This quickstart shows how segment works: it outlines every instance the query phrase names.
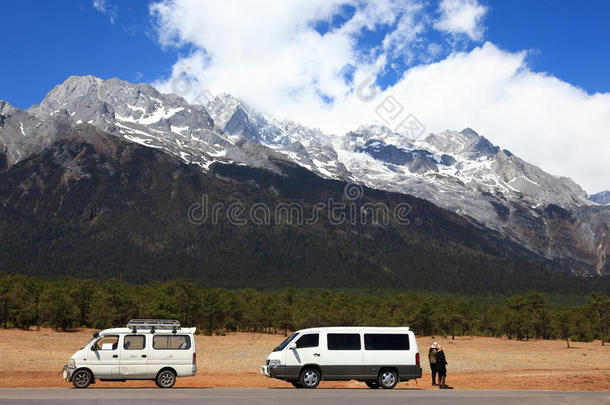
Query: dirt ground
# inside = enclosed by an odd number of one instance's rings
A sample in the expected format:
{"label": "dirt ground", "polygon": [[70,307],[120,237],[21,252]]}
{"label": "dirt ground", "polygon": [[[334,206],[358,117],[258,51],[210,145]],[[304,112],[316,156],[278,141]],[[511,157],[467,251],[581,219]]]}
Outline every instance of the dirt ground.
{"label": "dirt ground", "polygon": [[[398,388],[413,389],[431,389],[426,352],[434,339],[444,346],[448,362],[448,383],[457,389],[516,389],[539,390],[595,390],[610,391],[610,345],[602,347],[599,341],[588,343],[571,343],[572,348],[567,349],[564,341],[518,341],[496,338],[470,337],[444,338],[418,337],[424,372],[422,379],[398,384]],[[61,377],[61,370],[73,353],[89,341],[93,331],[87,330],[66,333],[43,329],[39,331],[0,330],[0,387],[70,387]],[[260,376],[259,370],[270,350],[284,339],[281,335],[237,333],[224,336],[196,336],[198,371],[197,376],[178,379],[177,386],[190,387],[291,387],[289,383]],[[94,387],[124,386],[139,387],[153,387],[155,383],[148,381],[131,381],[126,383],[114,382],[97,382]],[[351,382],[322,382],[321,387],[365,388],[364,383]]]}

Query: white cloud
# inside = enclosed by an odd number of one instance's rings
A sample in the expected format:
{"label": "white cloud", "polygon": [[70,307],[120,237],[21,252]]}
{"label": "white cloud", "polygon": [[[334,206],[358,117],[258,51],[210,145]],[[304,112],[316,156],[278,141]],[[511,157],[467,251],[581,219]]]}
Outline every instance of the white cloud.
{"label": "white cloud", "polygon": [[92,4],[93,8],[100,12],[108,15],[111,23],[114,24],[117,17],[118,13],[117,7],[106,0],[93,0]]}
{"label": "white cloud", "polygon": [[[298,99],[299,104],[304,98],[319,108],[324,107],[319,94],[335,98],[342,97],[352,89],[344,79],[345,69],[356,69],[356,76],[380,69],[379,62],[385,58],[379,52],[363,53],[356,46],[358,34],[365,28],[374,29],[376,24],[392,24],[404,14],[404,10],[412,6],[411,2],[385,0],[373,2],[328,0],[260,1],[255,4],[241,1],[204,1],[182,0],[157,2],[150,7],[159,25],[159,40],[165,46],[176,44],[191,44],[201,51],[183,58],[174,68],[174,77],[188,65],[195,72],[199,84],[215,92],[230,92],[255,101],[258,105],[283,104],[286,98]],[[341,26],[322,34],[314,29],[315,21],[330,20],[346,4],[354,6],[356,10],[353,16]],[[404,29],[401,38],[389,39],[408,41],[410,35]]]}
{"label": "white cloud", "polygon": [[388,90],[422,121],[429,131],[436,132],[448,129],[461,129],[468,126],[473,128],[496,144],[508,149],[525,160],[538,165],[552,174],[569,176],[591,193],[610,188],[610,104],[610,93],[600,94],[589,94],[583,90],[546,74],[532,71],[526,64],[526,52],[512,53],[501,50],[490,42],[468,53],[457,53],[440,62],[411,69],[400,82]]}
{"label": "white cloud", "polygon": [[439,7],[440,14],[440,18],[434,25],[438,30],[453,34],[465,34],[473,40],[479,41],[483,38],[484,28],[482,24],[482,20],[487,11],[487,8],[479,4],[477,0],[442,0]]}
{"label": "white cloud", "polygon": [[[570,176],[590,192],[610,188],[608,165],[610,158],[610,94],[591,94],[547,74],[533,71],[526,65],[527,52],[509,53],[489,42],[468,52],[454,53],[435,63],[427,61],[428,56],[445,54],[446,44],[425,43],[425,31],[431,28],[430,16],[421,15],[422,9],[417,2],[315,0],[251,2],[223,1],[167,0],[150,6],[158,24],[159,41],[166,47],[175,43],[188,44],[195,49],[191,54],[180,57],[173,67],[172,75],[155,83],[162,91],[175,92],[185,88],[179,79],[187,75],[190,79],[187,98],[204,103],[206,97],[196,97],[206,89],[214,93],[228,92],[243,98],[256,107],[281,118],[287,118],[340,135],[366,122],[379,120],[374,108],[388,95],[392,95],[431,132],[471,127],[502,147],[554,174]],[[364,102],[357,96],[356,87],[372,75],[385,71],[396,57],[411,58],[414,52],[424,52],[423,63],[406,70],[396,83],[377,95],[373,101]],[[331,21],[346,3],[356,9],[344,23],[322,34],[313,29],[313,24],[319,20]],[[372,47],[364,50],[357,42],[362,31],[375,29],[377,23],[393,27]],[[469,35],[477,30],[465,24],[462,32]],[[332,104],[324,103],[321,94],[334,98]],[[353,76],[345,76],[346,69],[352,71]]]}

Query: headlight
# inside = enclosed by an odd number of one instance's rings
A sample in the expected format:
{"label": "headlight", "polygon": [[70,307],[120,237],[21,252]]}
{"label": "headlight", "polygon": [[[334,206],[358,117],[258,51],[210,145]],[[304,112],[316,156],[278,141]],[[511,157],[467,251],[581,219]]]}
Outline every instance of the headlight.
{"label": "headlight", "polygon": [[270,360],[269,363],[269,367],[275,367],[281,365],[281,364],[280,360]]}
{"label": "headlight", "polygon": [[75,366],[75,360],[74,358],[70,358],[69,363],[70,366]]}

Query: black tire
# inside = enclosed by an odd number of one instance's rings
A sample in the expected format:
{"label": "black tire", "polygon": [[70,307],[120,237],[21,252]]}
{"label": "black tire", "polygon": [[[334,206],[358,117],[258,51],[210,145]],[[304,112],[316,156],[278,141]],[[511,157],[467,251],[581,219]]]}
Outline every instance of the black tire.
{"label": "black tire", "polygon": [[389,369],[385,369],[380,372],[379,376],[378,381],[379,386],[384,389],[392,389],[397,385],[398,381],[398,375],[395,370]]}
{"label": "black tire", "polygon": [[316,388],[319,384],[321,379],[321,375],[319,371],[315,368],[305,368],[301,373],[300,379],[299,381],[303,388],[310,388],[308,389]]}
{"label": "black tire", "polygon": [[374,389],[378,389],[380,387],[378,382],[374,381],[366,381],[365,383],[369,388]]}
{"label": "black tire", "polygon": [[75,388],[79,389],[83,389],[88,387],[92,383],[93,379],[92,373],[85,369],[81,369],[76,371],[72,377],[72,382]]}
{"label": "black tire", "polygon": [[303,386],[300,381],[294,380],[292,381],[288,381],[296,388],[303,388]]}
{"label": "black tire", "polygon": [[172,370],[166,369],[168,370],[163,370],[160,372],[158,374],[155,381],[158,387],[163,388],[172,388],[176,381],[176,374]]}

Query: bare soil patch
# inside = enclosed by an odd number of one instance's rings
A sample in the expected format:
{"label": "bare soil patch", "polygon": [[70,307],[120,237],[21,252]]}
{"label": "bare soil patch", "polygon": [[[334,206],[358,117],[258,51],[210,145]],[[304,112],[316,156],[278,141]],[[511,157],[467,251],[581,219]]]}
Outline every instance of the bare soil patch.
{"label": "bare soil patch", "polygon": [[[544,341],[540,340],[518,341],[499,338],[470,337],[446,338],[418,337],[424,373],[423,379],[398,384],[398,388],[415,389],[431,389],[427,353],[430,344],[435,340],[444,346],[449,364],[447,382],[457,389],[515,389],[538,390],[591,390],[610,391],[610,346],[601,346],[599,341],[588,343],[572,343],[572,348],[567,349],[564,341]],[[90,340],[92,330],[83,330],[67,333],[43,329],[38,331],[0,330],[0,387],[70,387],[61,377],[61,371],[71,355]],[[188,387],[291,387],[290,384],[261,376],[258,371],[271,349],[283,340],[283,335],[237,333],[224,336],[196,336],[198,367],[198,374],[194,377],[178,379],[177,386]],[[154,383],[150,381],[130,381],[125,383],[99,382],[92,387],[126,386],[135,387],[153,387]],[[351,381],[347,382],[323,382],[321,387],[364,388],[364,384]]]}

